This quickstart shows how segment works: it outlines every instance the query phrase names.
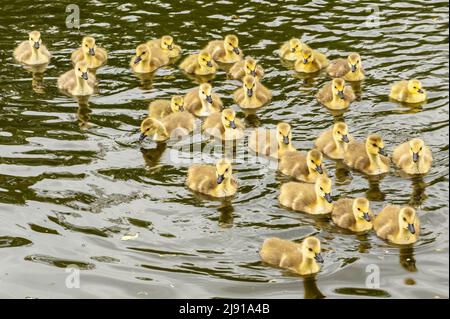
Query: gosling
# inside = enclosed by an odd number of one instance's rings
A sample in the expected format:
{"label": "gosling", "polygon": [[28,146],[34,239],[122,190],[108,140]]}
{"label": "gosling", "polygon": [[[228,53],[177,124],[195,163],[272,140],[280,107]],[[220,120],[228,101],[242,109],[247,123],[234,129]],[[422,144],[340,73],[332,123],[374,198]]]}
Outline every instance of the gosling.
{"label": "gosling", "polygon": [[148,109],[149,113],[149,117],[156,119],[161,119],[168,115],[172,113],[184,111],[184,100],[182,96],[174,95],[171,100],[167,100],[159,99],[151,102]]}
{"label": "gosling", "polygon": [[213,60],[209,52],[203,51],[198,54],[190,55],[180,64],[180,68],[186,72],[186,73],[198,75],[206,75],[215,74],[217,71],[217,64]]}
{"label": "gosling", "polygon": [[423,140],[416,138],[402,144],[395,148],[393,152],[392,159],[396,166],[403,170],[405,173],[413,175],[418,174],[424,174],[428,173],[431,167],[433,159],[432,154],[428,146],[426,146]]}
{"label": "gosling", "polygon": [[205,50],[210,53],[213,59],[218,62],[227,64],[234,63],[239,61],[243,59],[243,54],[239,48],[239,41],[236,35],[228,35],[222,40],[218,40],[210,41],[206,47]]}
{"label": "gosling", "polygon": [[314,183],[319,177],[327,175],[325,170],[322,164],[322,153],[315,149],[308,151],[306,155],[304,153],[296,151],[294,152],[286,152],[279,160],[278,166],[278,170],[282,173],[286,175],[291,176],[300,181],[310,183]]}
{"label": "gosling", "polygon": [[306,48],[296,49],[296,61],[294,67],[295,71],[302,73],[314,73],[319,71],[324,68],[326,68],[329,64],[329,62],[325,55],[308,47]]}
{"label": "gosling", "polygon": [[292,38],[281,46],[279,53],[281,58],[288,61],[295,61],[297,60],[297,56],[296,52],[308,47],[307,45],[303,43],[297,38]]}
{"label": "gosling", "polygon": [[333,159],[343,159],[349,143],[353,138],[348,132],[348,126],[343,122],[336,122],[332,128],[322,132],[319,136],[315,141],[315,145],[318,150],[327,156]]}
{"label": "gosling", "polygon": [[345,85],[345,79],[337,78],[326,84],[323,88],[322,87],[316,95],[317,100],[322,104],[328,108],[334,110],[340,110],[348,108],[351,102],[355,100],[355,95],[351,87]]}
{"label": "gosling", "polygon": [[259,253],[262,260],[269,265],[287,269],[301,275],[308,275],[316,273],[320,271],[320,267],[319,263],[323,263],[321,252],[320,240],[313,236],[304,239],[300,245],[296,243],[278,238],[269,238],[265,240]]}
{"label": "gosling", "polygon": [[330,76],[334,78],[342,78],[347,81],[362,81],[365,77],[364,71],[363,69],[360,55],[357,53],[351,53],[347,59],[338,59],[331,61],[330,65],[327,67],[327,71]]}
{"label": "gosling", "polygon": [[86,96],[94,94],[94,89],[96,82],[95,76],[88,73],[88,66],[86,62],[82,61],[76,63],[73,69],[65,73],[58,78],[57,85],[59,89],[68,93],[74,96]]}
{"label": "gosling", "polygon": [[333,222],[338,226],[345,229],[355,232],[363,232],[372,229],[372,222],[374,218],[369,206],[369,201],[365,198],[360,197],[355,199],[349,198],[342,198],[334,203],[333,208],[331,215]]}
{"label": "gosling", "polygon": [[420,222],[415,210],[411,207],[408,206],[402,207],[394,205],[387,205],[376,217],[373,223],[374,229],[379,237],[396,244],[410,244],[415,243],[418,239],[420,231]]}
{"label": "gosling", "polygon": [[389,97],[392,99],[400,102],[411,103],[411,104],[424,102],[427,97],[426,91],[422,87],[422,85],[420,81],[416,79],[411,80],[407,81],[406,80],[395,83],[391,88]]}
{"label": "gosling", "polygon": [[234,195],[237,190],[238,184],[232,173],[232,164],[227,160],[222,159],[218,161],[216,165],[199,165],[197,164],[190,167],[188,171],[187,186],[194,191],[215,197],[226,197]]}
{"label": "gosling", "polygon": [[96,69],[106,64],[107,60],[107,53],[104,49],[97,47],[94,37],[84,37],[82,40],[81,47],[77,49],[72,53],[71,58],[72,62],[75,64],[80,61],[83,61],[87,63],[89,69]]}
{"label": "gosling", "polygon": [[261,129],[257,129],[252,132],[249,139],[249,148],[257,154],[260,155],[269,156],[275,158],[280,158],[287,152],[297,151],[292,145],[292,137],[291,126],[287,123],[281,122],[277,124],[276,131],[272,130]]}
{"label": "gosling", "polygon": [[378,134],[368,135],[365,143],[362,143],[355,141],[350,142],[344,157],[344,163],[348,166],[368,175],[377,175],[387,173],[389,170],[390,159],[386,156],[383,139]]}
{"label": "gosling", "polygon": [[33,31],[29,33],[29,39],[20,43],[16,48],[13,53],[15,59],[19,62],[23,64],[30,65],[40,65],[49,63],[51,57],[50,53],[42,42],[41,35],[39,31]]}
{"label": "gosling", "polygon": [[281,205],[292,209],[298,211],[316,215],[323,214],[327,214],[331,212],[333,207],[332,203],[331,192],[332,182],[328,177],[324,176],[317,178],[315,184],[311,184],[294,182],[289,182],[282,185],[280,190],[280,194],[278,198]]}
{"label": "gosling", "polygon": [[252,57],[247,56],[245,59],[237,62],[230,68],[228,74],[231,79],[238,80],[242,81],[242,80],[246,75],[250,75],[254,77],[258,80],[262,79],[264,75],[264,69]]}
{"label": "gosling", "polygon": [[212,92],[212,88],[211,84],[207,83],[202,83],[199,87],[192,90],[185,95],[184,100],[185,109],[195,115],[195,116],[202,117],[208,116],[215,112],[219,112],[223,109],[223,104],[219,95]]}
{"label": "gosling", "polygon": [[131,67],[134,72],[142,74],[154,72],[157,69],[170,63],[168,57],[160,54],[158,55],[154,54],[154,53],[147,44],[140,44],[136,49],[135,56],[131,59],[130,64]]}
{"label": "gosling", "polygon": [[269,102],[272,98],[272,94],[270,90],[264,86],[254,77],[250,75],[246,75],[243,79],[243,86],[235,91],[233,96],[234,100],[240,107],[244,108],[255,109],[263,106]]}
{"label": "gosling", "polygon": [[222,140],[236,140],[242,138],[244,135],[244,126],[240,119],[236,118],[235,110],[229,109],[225,109],[220,113],[214,113],[207,117],[204,122],[202,126],[203,131],[207,134],[215,137]]}
{"label": "gosling", "polygon": [[154,39],[147,42],[147,45],[152,49],[157,49],[162,50],[163,53],[170,59],[174,59],[180,56],[182,51],[180,46],[175,44],[172,36],[168,35],[166,35],[159,39]]}
{"label": "gosling", "polygon": [[148,136],[153,135],[153,140],[157,142],[161,142],[170,139],[178,139],[190,134],[196,127],[195,123],[195,119],[193,115],[188,112],[184,111],[182,112],[178,112],[172,113],[166,116],[160,120],[148,117],[142,121],[141,126],[141,134],[139,140],[140,143]]}

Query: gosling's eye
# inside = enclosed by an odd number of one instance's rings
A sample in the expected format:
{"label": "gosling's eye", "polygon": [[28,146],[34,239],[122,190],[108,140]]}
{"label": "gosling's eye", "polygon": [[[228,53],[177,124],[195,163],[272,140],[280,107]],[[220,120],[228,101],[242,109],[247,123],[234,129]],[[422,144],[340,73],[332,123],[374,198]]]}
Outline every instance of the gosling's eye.
{"label": "gosling's eye", "polygon": [[310,249],[308,250],[312,252],[314,250],[312,248],[308,248]]}
{"label": "gosling's eye", "polygon": [[145,54],[146,52],[147,51],[143,51],[142,54]]}
{"label": "gosling's eye", "polygon": [[230,46],[232,46],[232,43],[229,43]]}
{"label": "gosling's eye", "polygon": [[406,218],[404,216],[403,221],[407,222],[406,221]]}
{"label": "gosling's eye", "polygon": [[205,94],[204,90],[203,92],[202,90],[202,94]]}
{"label": "gosling's eye", "polygon": [[78,68],[79,71],[82,71],[80,70],[82,69]]}
{"label": "gosling's eye", "polygon": [[336,89],[338,89],[336,85],[335,88]]}
{"label": "gosling's eye", "polygon": [[85,46],[86,47],[88,47],[87,43]]}
{"label": "gosling's eye", "polygon": [[421,151],[423,147],[420,147],[419,151]]}
{"label": "gosling's eye", "polygon": [[314,163],[313,159],[312,161],[311,159],[311,163]]}
{"label": "gosling's eye", "polygon": [[320,190],[323,191],[323,189],[324,188],[320,187]]}
{"label": "gosling's eye", "polygon": [[228,168],[224,171],[227,172],[228,172],[229,169]]}
{"label": "gosling's eye", "polygon": [[361,209],[359,208],[356,209],[359,211],[361,211]]}
{"label": "gosling's eye", "polygon": [[339,131],[336,132],[339,134],[341,134],[341,132]]}
{"label": "gosling's eye", "polygon": [[150,130],[150,128],[146,128],[145,132],[146,130],[146,132]]}
{"label": "gosling's eye", "polygon": [[377,144],[371,144],[375,147],[378,147]]}

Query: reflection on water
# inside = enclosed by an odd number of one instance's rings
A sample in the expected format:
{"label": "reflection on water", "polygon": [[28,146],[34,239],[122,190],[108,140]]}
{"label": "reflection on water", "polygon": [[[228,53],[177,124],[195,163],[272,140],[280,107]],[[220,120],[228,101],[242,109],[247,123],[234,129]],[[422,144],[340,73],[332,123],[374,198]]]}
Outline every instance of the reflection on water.
{"label": "reflection on water", "polygon": [[[96,1],[83,5],[82,24],[80,29],[67,29],[65,12],[52,3],[18,0],[2,8],[2,24],[12,27],[3,30],[0,45],[0,176],[0,264],[9,276],[0,276],[3,288],[0,297],[78,297],[159,298],[172,297],[207,298],[212,297],[299,298],[345,297],[412,298],[448,297],[448,2],[416,0],[399,4],[378,3],[385,22],[373,28],[364,23],[368,15],[365,1],[348,1],[340,7],[329,1],[303,3],[219,2],[188,1],[140,2]],[[363,141],[371,132],[381,134],[388,150],[412,137],[422,137],[433,151],[434,163],[429,175],[416,177],[404,176],[394,168],[384,176],[368,177],[348,169],[342,162],[324,158],[324,163],[333,181],[333,198],[367,196],[375,213],[389,203],[415,206],[421,218],[421,238],[412,247],[397,247],[380,240],[373,231],[366,234],[352,234],[334,227],[329,217],[318,218],[284,209],[278,205],[279,186],[291,178],[278,175],[272,162],[247,155],[247,141],[223,149],[223,142],[201,137],[201,131],[183,141],[188,147],[173,155],[180,143],[138,143],[139,127],[150,101],[183,94],[205,81],[210,82],[227,107],[234,109],[245,122],[247,135],[256,127],[274,128],[279,121],[291,123],[294,143],[299,150],[312,149],[314,138],[337,121],[345,121],[355,139]],[[243,110],[233,103],[232,93],[242,84],[227,78],[225,65],[215,76],[203,78],[192,77],[179,70],[179,63],[189,54],[197,53],[210,39],[218,39],[227,33],[237,33],[242,52],[258,60],[266,74],[261,82],[273,91],[273,101],[259,110]],[[345,111],[331,112],[316,101],[315,95],[330,79],[325,72],[304,75],[293,72],[293,64],[280,61],[277,51],[283,42],[295,35],[332,59],[345,57],[351,52],[360,52],[367,77],[360,83],[350,83],[358,98]],[[258,251],[264,239],[271,236],[294,240],[313,234],[321,239],[325,262],[320,273],[310,278],[302,278],[261,264]],[[97,71],[98,87],[95,94],[87,100],[67,96],[56,88],[57,77],[73,67],[69,56],[84,34],[92,34],[109,53],[108,64]],[[239,191],[234,197],[217,200],[193,193],[184,185],[190,159],[210,164],[225,154],[233,159],[233,172],[239,182]],[[169,33],[183,49],[183,56],[171,65],[148,75],[133,74],[128,63],[138,43]],[[25,38],[31,27],[40,29],[43,39],[53,56],[50,64],[39,69],[19,66],[11,59],[14,46]],[[429,95],[427,103],[414,106],[389,101],[389,87],[394,81],[414,77],[421,80]],[[80,289],[65,288],[65,267],[70,263],[79,265],[85,274]],[[365,286],[367,265],[377,265],[382,273],[382,285],[373,289]],[[122,241],[123,234],[137,234],[138,238]],[[56,283],[49,291],[48,282]]]}

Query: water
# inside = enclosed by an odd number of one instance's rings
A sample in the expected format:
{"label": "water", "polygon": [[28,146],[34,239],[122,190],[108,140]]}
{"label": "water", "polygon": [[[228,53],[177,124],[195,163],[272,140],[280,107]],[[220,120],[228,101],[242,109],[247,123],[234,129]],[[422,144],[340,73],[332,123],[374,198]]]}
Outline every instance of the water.
{"label": "water", "polygon": [[[444,1],[379,2],[380,26],[372,16],[378,10],[364,1],[313,1],[301,6],[297,1],[250,1],[234,4],[230,1],[148,1],[142,4],[99,1],[80,7],[81,29],[66,28],[66,3],[18,0],[2,4],[0,23],[0,60],[2,64],[0,89],[0,297],[31,298],[60,297],[124,297],[141,298],[164,297],[347,298],[375,297],[382,298],[448,298],[448,3]],[[281,183],[288,180],[262,163],[253,164],[237,159],[234,168],[241,185],[238,194],[230,200],[213,201],[195,195],[183,185],[189,164],[172,162],[170,152],[172,146],[146,144],[143,151],[136,142],[139,125],[151,100],[185,92],[197,84],[175,66],[159,70],[152,81],[142,81],[130,72],[128,63],[135,47],[144,40],[170,33],[188,54],[227,33],[237,33],[244,53],[257,57],[267,72],[263,83],[274,91],[274,101],[254,114],[246,114],[233,103],[231,94],[239,82],[229,81],[222,72],[211,81],[216,92],[221,94],[225,105],[234,108],[249,127],[274,127],[279,120],[287,121],[293,126],[295,147],[306,150],[311,147],[314,138],[334,121],[334,116],[315,101],[314,94],[329,78],[323,73],[313,77],[299,76],[282,64],[276,54],[279,44],[295,35],[334,59],[355,50],[360,53],[368,76],[359,89],[358,99],[345,114],[333,114],[339,119],[345,119],[354,135],[361,139],[371,131],[382,134],[389,151],[409,137],[421,136],[433,150],[434,167],[426,177],[406,178],[393,169],[388,176],[369,179],[327,159],[326,167],[333,177],[333,197],[367,195],[376,213],[387,203],[410,204],[417,208],[422,224],[422,237],[411,247],[400,247],[388,244],[374,235],[356,236],[336,229],[328,219],[316,219],[280,208],[276,199]],[[319,235],[323,244],[325,262],[322,271],[314,278],[302,278],[262,264],[257,253],[262,241],[270,235],[298,241],[311,234]],[[92,34],[109,53],[108,65],[98,71],[99,92],[86,103],[63,95],[56,88],[56,78],[70,68],[70,54],[84,34]],[[12,60],[12,50],[33,29],[39,29],[54,58],[43,76],[33,75]],[[413,107],[390,102],[387,97],[391,82],[411,77],[420,78],[429,94],[428,103]],[[66,277],[76,274],[67,265],[80,267],[80,289],[67,289]],[[196,136],[193,143],[197,148],[210,145]],[[378,272],[380,284],[378,288],[369,282]],[[123,235],[140,235],[135,240],[121,241]]]}

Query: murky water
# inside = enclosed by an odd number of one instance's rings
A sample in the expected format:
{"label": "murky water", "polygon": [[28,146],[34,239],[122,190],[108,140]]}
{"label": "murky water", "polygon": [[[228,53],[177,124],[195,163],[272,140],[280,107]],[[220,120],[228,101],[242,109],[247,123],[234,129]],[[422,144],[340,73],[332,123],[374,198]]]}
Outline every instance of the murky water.
{"label": "murky water", "polygon": [[[379,4],[380,22],[371,17],[377,10],[364,1],[313,1],[301,6],[298,1],[247,1],[234,4],[230,1],[153,1],[125,3],[98,0],[80,8],[81,30],[66,28],[66,4],[18,0],[2,3],[0,22],[0,214],[0,297],[134,297],[139,298],[164,297],[347,298],[374,297],[385,298],[448,297],[448,12],[447,1],[384,1]],[[240,184],[238,194],[230,200],[214,201],[195,195],[183,185],[189,163],[173,161],[172,145],[147,143],[142,150],[136,142],[140,121],[145,115],[149,101],[185,92],[197,84],[174,66],[158,70],[153,79],[140,80],[129,71],[128,63],[135,47],[142,41],[171,33],[187,55],[226,33],[237,33],[244,53],[256,57],[267,71],[263,83],[274,91],[273,102],[253,114],[247,114],[234,105],[231,93],[239,85],[220,72],[211,82],[226,104],[236,110],[248,127],[274,127],[279,120],[288,121],[294,128],[294,145],[300,149],[309,149],[315,137],[337,118],[345,119],[356,138],[362,138],[370,132],[381,133],[389,150],[412,136],[421,136],[432,149],[435,160],[431,171],[426,177],[406,178],[393,169],[386,177],[369,179],[327,159],[326,166],[334,181],[333,197],[367,195],[377,213],[385,203],[408,204],[417,207],[422,224],[422,237],[412,248],[389,245],[374,235],[356,236],[339,230],[326,219],[316,219],[280,208],[276,199],[281,183],[288,180],[266,164],[236,156],[234,170]],[[315,102],[314,93],[329,79],[324,73],[311,77],[297,75],[279,60],[276,51],[281,43],[295,35],[334,59],[355,50],[360,53],[368,76],[358,89],[358,99],[345,114],[332,114]],[[297,240],[314,233],[323,241],[325,263],[322,271],[314,278],[302,278],[261,264],[257,252],[262,242],[268,235]],[[56,78],[70,68],[70,54],[84,34],[92,34],[109,53],[108,65],[98,71],[100,93],[81,103],[57,91]],[[12,50],[33,28],[42,31],[44,41],[54,56],[43,76],[31,73],[12,61]],[[411,77],[421,78],[429,95],[428,103],[415,107],[389,102],[387,95],[391,82]],[[80,288],[68,289],[66,266],[75,264],[81,269]],[[211,144],[196,135],[192,142],[195,157],[200,158],[200,150]],[[121,236],[137,234],[137,239],[122,242]],[[379,288],[370,281],[378,273]]]}

